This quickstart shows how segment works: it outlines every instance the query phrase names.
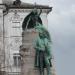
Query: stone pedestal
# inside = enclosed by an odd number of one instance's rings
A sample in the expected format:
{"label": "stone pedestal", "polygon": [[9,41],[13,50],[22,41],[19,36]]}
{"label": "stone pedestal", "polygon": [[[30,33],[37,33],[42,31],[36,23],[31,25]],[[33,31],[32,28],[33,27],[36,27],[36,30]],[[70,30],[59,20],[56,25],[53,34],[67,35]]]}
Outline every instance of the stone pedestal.
{"label": "stone pedestal", "polygon": [[22,61],[21,65],[22,63],[21,67],[21,71],[22,75],[39,75],[37,74],[38,72],[39,71],[34,68],[35,55],[35,51],[33,47],[33,41],[34,41],[37,34],[34,29],[32,29],[30,30],[24,31],[22,34],[22,44],[20,52],[22,57],[22,58],[21,62]]}

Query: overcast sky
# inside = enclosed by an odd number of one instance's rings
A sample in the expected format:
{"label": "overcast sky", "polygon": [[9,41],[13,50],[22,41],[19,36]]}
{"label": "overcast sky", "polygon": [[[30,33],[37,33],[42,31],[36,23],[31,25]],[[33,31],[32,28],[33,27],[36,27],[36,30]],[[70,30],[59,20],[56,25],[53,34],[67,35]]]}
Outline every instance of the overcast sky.
{"label": "overcast sky", "polygon": [[36,2],[38,4],[43,4],[48,5],[53,7],[53,11],[48,15],[49,25],[49,31],[51,34],[52,40],[53,42],[52,49],[55,59],[56,62],[55,63],[57,75],[75,75],[75,0],[22,0],[22,1],[30,3],[34,3]]}

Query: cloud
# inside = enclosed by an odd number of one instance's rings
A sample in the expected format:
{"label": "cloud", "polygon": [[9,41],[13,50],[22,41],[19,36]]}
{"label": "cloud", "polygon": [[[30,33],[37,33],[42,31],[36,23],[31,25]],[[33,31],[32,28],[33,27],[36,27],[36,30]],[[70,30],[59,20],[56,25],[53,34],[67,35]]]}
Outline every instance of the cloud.
{"label": "cloud", "polygon": [[57,73],[57,75],[68,75],[72,74],[74,75],[75,73],[74,71],[75,67],[74,65],[75,61],[74,59],[75,55],[75,33],[74,35],[75,31],[75,3],[74,3],[75,1],[71,0],[73,1],[69,0],[70,1],[66,0],[64,1],[60,0],[62,1],[57,0],[57,1],[53,3],[57,5],[52,5],[56,7],[53,8],[53,11],[48,15],[49,25],[49,30],[51,34],[53,42],[53,47],[52,45],[53,49],[53,52],[55,57],[56,63],[56,65],[57,69],[56,67]]}

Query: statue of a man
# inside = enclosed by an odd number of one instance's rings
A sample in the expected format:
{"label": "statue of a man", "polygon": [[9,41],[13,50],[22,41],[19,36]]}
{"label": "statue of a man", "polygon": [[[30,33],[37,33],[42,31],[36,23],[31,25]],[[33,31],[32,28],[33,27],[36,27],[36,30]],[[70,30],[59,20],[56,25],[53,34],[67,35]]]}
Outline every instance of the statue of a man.
{"label": "statue of a man", "polygon": [[44,75],[44,69],[45,67],[47,71],[47,75],[51,75],[51,71],[50,68],[52,67],[51,60],[52,58],[51,49],[50,45],[51,41],[48,31],[42,26],[44,25],[42,25],[39,23],[38,23],[35,28],[36,28],[37,32],[38,32],[38,36],[35,41],[34,43],[34,47],[36,51],[35,60],[35,67],[37,67],[39,69],[40,73],[40,75]]}

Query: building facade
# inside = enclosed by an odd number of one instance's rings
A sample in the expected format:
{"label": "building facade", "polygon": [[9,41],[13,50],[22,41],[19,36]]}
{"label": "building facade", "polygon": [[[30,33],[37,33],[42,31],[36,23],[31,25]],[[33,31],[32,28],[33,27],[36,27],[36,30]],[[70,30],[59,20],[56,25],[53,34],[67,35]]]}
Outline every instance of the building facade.
{"label": "building facade", "polygon": [[[9,0],[0,0],[0,71],[2,75],[4,75],[5,72],[5,75],[21,75],[21,58],[19,53],[20,47],[22,44],[22,34],[23,30],[22,28],[22,24],[24,20],[27,16],[27,14],[28,16],[33,9],[34,11],[35,5],[33,4],[23,3],[23,2],[16,0],[17,1]],[[40,17],[45,27],[47,27],[48,23],[47,18],[48,13],[51,12],[52,8],[48,6],[38,5],[36,5],[36,7],[38,10],[38,12],[41,8],[42,9],[42,13]]]}

